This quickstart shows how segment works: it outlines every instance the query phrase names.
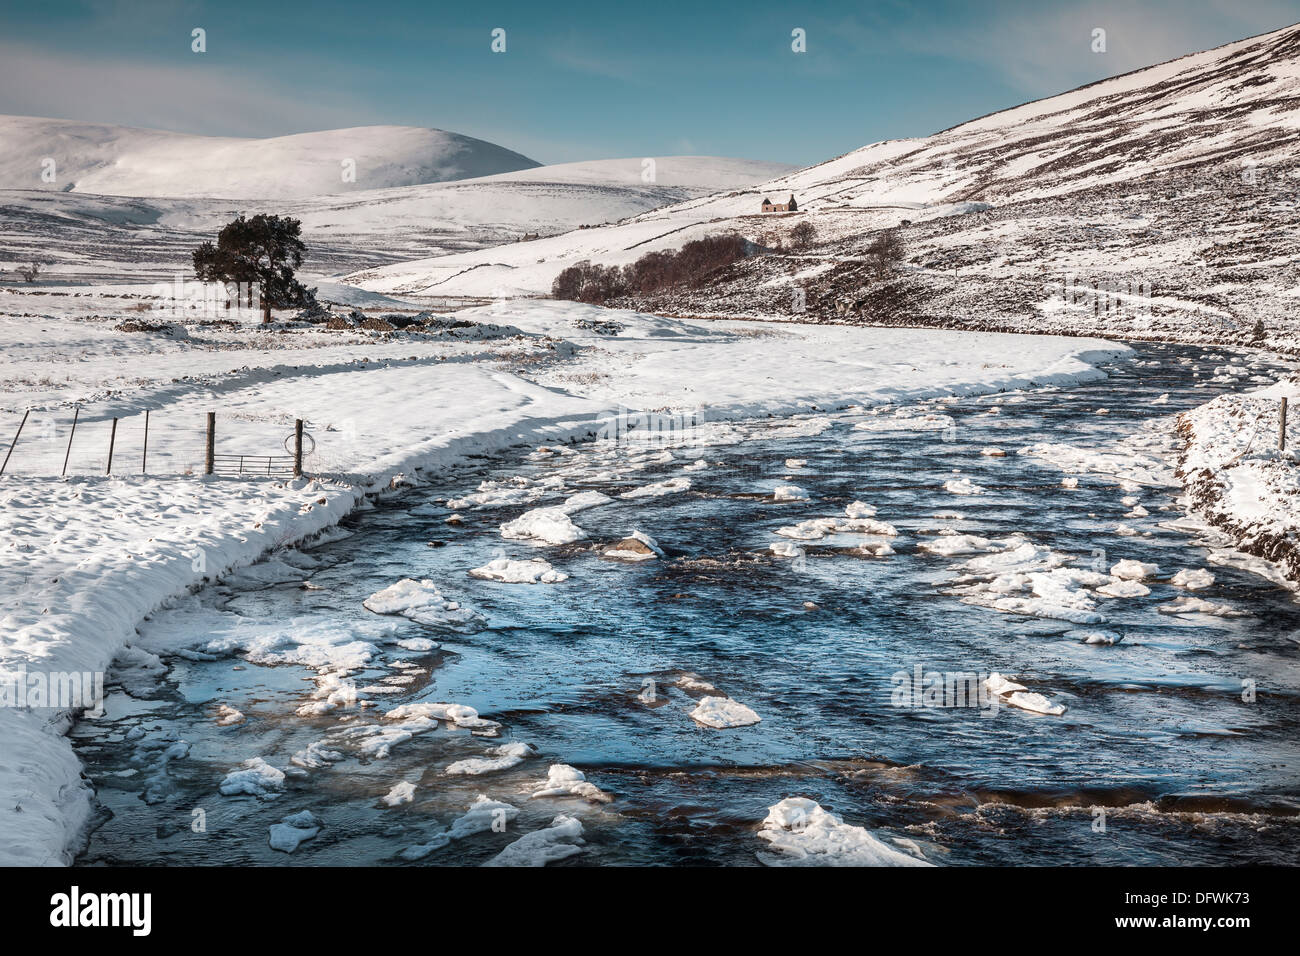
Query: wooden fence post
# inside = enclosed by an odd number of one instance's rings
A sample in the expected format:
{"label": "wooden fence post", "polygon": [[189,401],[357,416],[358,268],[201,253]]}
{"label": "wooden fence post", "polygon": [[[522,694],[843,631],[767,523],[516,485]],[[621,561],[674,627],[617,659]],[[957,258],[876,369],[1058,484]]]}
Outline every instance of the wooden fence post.
{"label": "wooden fence post", "polygon": [[294,468],[293,473],[295,477],[302,477],[302,471],[303,426],[304,426],[303,420],[297,419],[295,423],[295,437]]}
{"label": "wooden fence post", "polygon": [[206,449],[205,462],[205,475],[212,475],[214,470],[215,440],[215,428],[216,412],[207,412],[207,419]]}
{"label": "wooden fence post", "polygon": [[144,437],[142,455],[142,474],[147,474],[147,449],[150,411],[146,410],[144,429]]}
{"label": "wooden fence post", "polygon": [[71,429],[61,475],[66,477],[66,472],[69,460],[75,430],[79,416],[79,404],[74,409],[74,419]]}
{"label": "wooden fence post", "polygon": [[1278,443],[1278,451],[1285,451],[1286,445],[1286,436],[1288,405],[1288,397],[1281,398]]}
{"label": "wooden fence post", "polygon": [[107,465],[105,474],[111,474],[111,469],[115,440],[115,435],[118,422],[118,418],[113,417],[110,438],[110,444]]}
{"label": "wooden fence post", "polygon": [[0,474],[2,476],[22,431],[31,409],[29,407],[24,413],[23,418],[7,452],[4,462],[0,466]]}

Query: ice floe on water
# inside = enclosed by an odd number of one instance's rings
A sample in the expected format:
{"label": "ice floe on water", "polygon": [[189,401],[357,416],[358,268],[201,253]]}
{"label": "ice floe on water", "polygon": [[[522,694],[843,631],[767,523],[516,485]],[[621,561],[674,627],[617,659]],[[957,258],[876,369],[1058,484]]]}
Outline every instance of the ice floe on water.
{"label": "ice floe on water", "polygon": [[934,539],[919,542],[918,549],[943,556],[974,554],[997,549],[997,545],[993,544],[989,539],[969,534],[950,534],[940,536]]}
{"label": "ice floe on water", "polygon": [[530,799],[546,797],[573,796],[582,797],[590,802],[599,803],[609,803],[612,798],[586,779],[582,772],[571,766],[563,764],[554,764],[549,768],[547,780],[538,785],[531,795]]}
{"label": "ice floe on water", "polygon": [[796,485],[778,485],[773,492],[773,500],[778,502],[801,501],[808,500],[809,496],[807,492],[802,488]]}
{"label": "ice floe on water", "polygon": [[898,530],[891,524],[870,517],[876,510],[859,501],[848,505],[844,518],[839,516],[809,519],[793,525],[778,528],[775,533],[782,536],[798,540],[816,540],[837,534],[860,534],[893,537],[898,535]]}
{"label": "ice floe on water", "polygon": [[416,784],[407,781],[403,781],[394,785],[385,796],[381,798],[385,806],[393,807],[413,802]]}
{"label": "ice floe on water", "polygon": [[285,773],[269,764],[261,757],[254,757],[243,762],[240,769],[229,772],[219,786],[219,792],[226,796],[249,795],[262,799],[272,799],[280,795],[286,779]]}
{"label": "ice floe on water", "polygon": [[510,844],[495,857],[485,863],[488,867],[538,867],[581,853],[583,825],[577,818],[561,814],[556,816],[549,827],[531,832]]}
{"label": "ice floe on water", "polygon": [[462,704],[435,702],[415,702],[396,706],[383,715],[386,720],[395,721],[407,721],[418,718],[433,720],[440,719],[455,727],[474,731],[495,730],[501,726],[498,722],[481,717],[474,707]]}
{"label": "ice floe on water", "polygon": [[1184,569],[1177,572],[1170,581],[1173,586],[1180,587],[1190,590],[1199,590],[1207,588],[1213,585],[1215,581],[1214,575],[1205,569]]}
{"label": "ice floe on water", "polygon": [[480,793],[464,815],[455,819],[447,830],[437,833],[426,843],[406,848],[399,855],[406,860],[419,860],[457,840],[485,832],[504,832],[508,823],[518,817],[519,809],[508,803],[492,799]]}
{"label": "ice floe on water", "polygon": [[1132,598],[1148,596],[1151,592],[1150,588],[1136,580],[1120,579],[1097,588],[1097,593],[1110,597],[1119,598]]}
{"label": "ice floe on water", "polygon": [[1213,602],[1193,596],[1180,596],[1169,603],[1158,606],[1157,610],[1161,613],[1174,615],[1191,614],[1202,614],[1219,617],[1235,617],[1248,616],[1248,612],[1233,608],[1225,604]]}
{"label": "ice floe on water", "polygon": [[1159,575],[1160,571],[1158,565],[1151,563],[1146,563],[1130,559],[1126,559],[1118,562],[1111,567],[1110,572],[1112,576],[1123,580],[1138,581]]}
{"label": "ice floe on water", "polygon": [[861,421],[854,425],[854,430],[870,432],[913,431],[924,431],[943,430],[956,427],[955,419],[945,414],[935,414],[912,408],[900,408],[891,416],[882,416]]}
{"label": "ice floe on water", "polygon": [[676,477],[634,488],[623,493],[619,496],[624,499],[634,499],[650,497],[656,497],[688,491],[692,486],[691,479],[683,477]]}
{"label": "ice floe on water", "polygon": [[773,852],[757,854],[762,863],[773,866],[929,866],[933,864],[887,845],[862,827],[846,824],[840,816],[825,810],[814,801],[806,798],[790,797],[770,807],[758,833],[759,838],[767,841]]}
{"label": "ice floe on water", "polygon": [[1042,694],[1032,692],[1012,678],[993,671],[984,682],[985,688],[992,694],[996,695],[1009,705],[1040,714],[1055,716],[1065,713],[1066,705],[1054,704]]}
{"label": "ice floe on water", "polygon": [[974,484],[967,476],[959,479],[949,479],[944,483],[943,488],[952,494],[963,495],[974,495],[984,493],[986,489],[981,486]]}
{"label": "ice floe on water", "polygon": [[722,729],[747,726],[759,723],[762,719],[751,708],[727,697],[719,696],[707,696],[698,701],[697,706],[690,712],[690,716],[699,723],[715,729]]}
{"label": "ice floe on water", "polygon": [[572,521],[572,515],[587,509],[608,503],[612,500],[601,492],[588,491],[572,495],[561,504],[527,511],[519,517],[500,526],[500,532],[506,539],[531,540],[554,545],[568,544],[586,538],[586,532]]}
{"label": "ice floe on water", "polygon": [[401,615],[422,624],[458,627],[480,622],[483,618],[475,612],[443,596],[435,582],[425,579],[420,581],[404,578],[384,589],[373,594],[363,602],[363,606],[375,613]]}
{"label": "ice floe on water", "polygon": [[534,559],[516,560],[504,558],[496,558],[481,567],[472,569],[468,572],[470,576],[482,579],[515,584],[559,583],[568,579],[569,575],[556,569],[544,559]]}
{"label": "ice floe on water", "polygon": [[503,537],[516,540],[530,540],[553,545],[569,544],[587,538],[586,532],[573,522],[572,518],[559,507],[534,509],[509,522],[503,523],[499,528]]}
{"label": "ice floe on water", "polygon": [[490,756],[469,758],[454,762],[444,769],[444,773],[450,775],[479,775],[508,769],[521,763],[532,752],[528,744],[521,742],[510,742],[489,750]]}
{"label": "ice floe on water", "polygon": [[796,545],[793,542],[786,541],[782,542],[774,542],[769,545],[769,550],[775,555],[780,557],[795,558],[803,558],[806,554],[805,550]]}

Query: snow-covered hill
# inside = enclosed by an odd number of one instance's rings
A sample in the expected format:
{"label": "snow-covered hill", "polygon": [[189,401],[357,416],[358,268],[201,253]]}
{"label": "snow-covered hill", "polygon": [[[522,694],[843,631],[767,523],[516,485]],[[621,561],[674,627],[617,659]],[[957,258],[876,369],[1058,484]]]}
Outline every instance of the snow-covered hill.
{"label": "snow-covered hill", "polygon": [[355,194],[267,200],[133,198],[59,192],[52,189],[0,190],[0,282],[15,282],[17,277],[3,273],[31,260],[47,262],[46,276],[61,281],[152,280],[184,268],[199,237],[208,238],[238,213],[268,211],[301,219],[309,249],[307,268],[317,273],[349,271],[372,265],[515,243],[528,233],[546,236],[639,215],[651,209],[747,185],[790,169],[782,164],[711,157],[660,157],[655,160],[653,181],[645,181],[643,159],[620,159],[553,165],[473,179],[366,190]]}
{"label": "snow-covered hill", "polygon": [[[537,162],[502,147],[458,133],[414,127],[377,126],[330,130],[262,139],[223,138],[26,116],[0,116],[0,189],[46,188],[74,192],[137,197],[194,197],[280,199],[458,180],[505,173],[539,166]],[[53,160],[53,182],[41,178]]]}
{"label": "snow-covered hill", "polygon": [[[611,227],[562,235],[520,248],[454,255],[364,271],[349,279],[372,291],[457,295],[546,294],[560,269],[582,259],[617,265],[704,235],[735,231],[770,248],[786,245],[794,223],[807,220],[817,228],[817,244],[798,255],[764,255],[742,262],[729,276],[675,298],[640,305],[693,312],[789,316],[803,300],[809,318],[915,322],[966,321],[999,328],[1013,321],[1044,322],[1055,331],[1079,328],[1085,317],[1047,287],[1075,275],[1090,290],[1109,283],[1150,284],[1157,313],[1240,324],[1286,322],[1300,285],[1295,267],[1293,154],[1300,139],[1300,27],[1292,26],[977,119],[926,138],[882,142],[757,185],[658,209]],[[860,293],[873,282],[861,258],[877,230],[899,227],[909,259],[899,292],[876,301]],[[760,199],[783,200],[793,192],[801,210],[794,214],[760,214]],[[1097,297],[1090,292],[1084,305],[1093,312]]]}

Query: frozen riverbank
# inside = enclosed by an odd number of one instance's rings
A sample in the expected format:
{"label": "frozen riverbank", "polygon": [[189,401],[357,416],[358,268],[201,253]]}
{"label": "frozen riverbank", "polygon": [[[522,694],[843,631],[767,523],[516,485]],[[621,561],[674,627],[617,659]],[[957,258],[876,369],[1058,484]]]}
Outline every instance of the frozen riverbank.
{"label": "frozen riverbank", "polygon": [[[471,454],[592,434],[623,409],[679,412],[707,420],[782,414],[854,402],[870,404],[1093,380],[1102,377],[1092,363],[1126,351],[1104,340],[1049,337],[681,321],[560,303],[501,303],[462,317],[518,328],[524,335],[501,344],[397,335],[335,339],[320,334],[208,333],[182,340],[112,332],[113,319],[92,319],[83,300],[75,300],[79,313],[0,322],[6,358],[3,422],[10,434],[28,405],[54,422],[47,448],[1,480],[0,592],[4,594],[0,665],[8,675],[104,671],[145,615],[177,595],[331,525],[356,505],[366,487],[375,492]],[[91,398],[109,404],[88,410],[91,424],[154,407],[156,419],[200,421],[209,407],[237,420],[246,439],[278,443],[292,417],[308,418],[319,441],[316,470],[358,477],[358,482],[312,482],[184,477],[198,441],[175,441],[159,459],[160,478],[56,477],[71,402]],[[0,708],[0,806],[18,808],[0,814],[0,864],[65,864],[86,816],[89,796],[66,738],[67,710]]]}

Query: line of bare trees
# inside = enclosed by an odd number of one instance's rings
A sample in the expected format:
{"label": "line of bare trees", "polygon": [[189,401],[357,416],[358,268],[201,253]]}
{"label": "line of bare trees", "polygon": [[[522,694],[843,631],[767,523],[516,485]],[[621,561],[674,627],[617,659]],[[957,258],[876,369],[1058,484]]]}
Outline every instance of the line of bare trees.
{"label": "line of bare trees", "polygon": [[552,293],[554,298],[598,304],[627,295],[647,294],[675,287],[699,285],[712,273],[745,257],[750,252],[750,245],[741,237],[732,233],[689,241],[680,250],[650,252],[628,266],[603,266],[585,260],[565,269],[553,280]]}

